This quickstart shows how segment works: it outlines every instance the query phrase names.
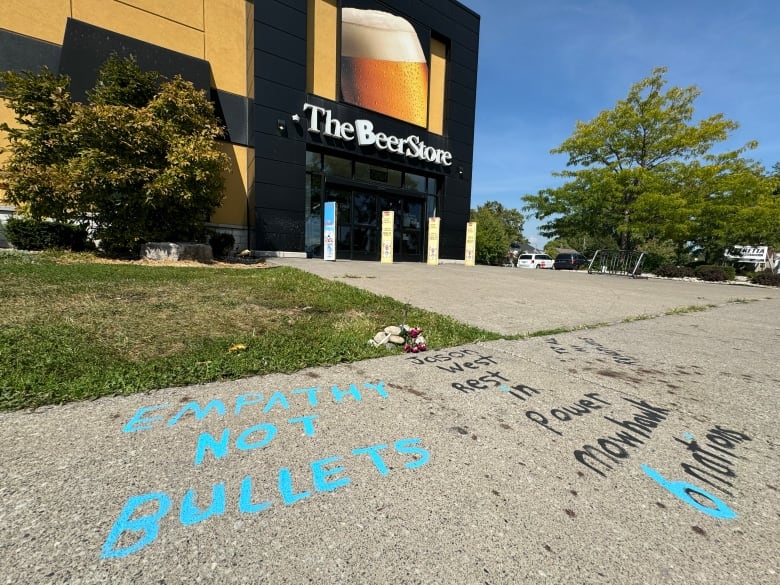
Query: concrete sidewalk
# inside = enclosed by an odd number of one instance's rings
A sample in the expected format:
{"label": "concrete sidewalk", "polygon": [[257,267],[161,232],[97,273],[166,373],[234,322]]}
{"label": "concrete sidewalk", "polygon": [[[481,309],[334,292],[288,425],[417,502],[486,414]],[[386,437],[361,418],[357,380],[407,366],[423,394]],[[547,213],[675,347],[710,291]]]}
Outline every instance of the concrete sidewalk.
{"label": "concrete sidewalk", "polygon": [[[173,583],[366,584],[663,583],[774,584],[778,582],[780,439],[777,423],[780,331],[780,291],[774,289],[476,267],[284,261],[289,264],[452,315],[466,322],[510,334],[601,322],[613,325],[523,340],[504,340],[409,355],[390,353],[359,363],[129,396],[0,415],[0,583]],[[695,305],[708,309],[633,320]]]}
{"label": "concrete sidewalk", "polygon": [[616,323],[625,319],[662,314],[670,311],[695,307],[719,306],[731,302],[752,301],[780,298],[780,289],[753,286],[742,283],[718,283],[650,278],[633,279],[621,276],[592,274],[582,271],[531,270],[484,266],[467,267],[461,264],[445,264],[434,266],[417,263],[382,264],[377,262],[342,261],[330,262],[313,259],[274,259],[272,263],[302,269],[330,280],[336,280],[379,294],[386,295],[411,305],[451,316],[463,322],[505,335],[525,334],[540,331],[604,323]]}

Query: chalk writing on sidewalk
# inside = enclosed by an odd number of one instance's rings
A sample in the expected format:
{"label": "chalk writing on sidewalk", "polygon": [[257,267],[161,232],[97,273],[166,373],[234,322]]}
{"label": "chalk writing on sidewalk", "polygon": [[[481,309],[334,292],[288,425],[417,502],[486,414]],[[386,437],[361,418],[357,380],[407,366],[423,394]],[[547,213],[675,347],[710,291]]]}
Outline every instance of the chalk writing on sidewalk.
{"label": "chalk writing on sidewalk", "polygon": [[556,338],[552,337],[545,339],[545,342],[552,351],[559,355],[563,355],[572,356],[578,353],[595,353],[603,355],[610,358],[616,363],[624,365],[640,365],[637,359],[617,350],[609,348],[591,338],[579,337],[578,339],[584,344],[573,344],[565,345]]}
{"label": "chalk writing on sidewalk", "polygon": [[[586,392],[578,399],[549,409],[536,407],[525,411],[526,418],[546,432],[561,437],[577,431],[573,422],[608,411],[601,417],[610,424],[608,432],[572,451],[575,461],[603,479],[619,466],[636,457],[670,415],[671,410],[643,400],[622,396],[618,399],[606,398],[603,392]],[[736,464],[742,457],[733,452],[737,445],[752,439],[744,433],[717,426],[707,431],[705,441],[699,442],[690,434],[674,439],[676,443],[684,445],[692,460],[680,464],[682,470],[694,483],[666,477],[648,465],[640,464],[644,474],[686,504],[717,519],[732,519],[738,516],[721,497],[731,496]],[[539,403],[552,394],[523,384],[514,384],[500,371],[501,362],[494,357],[475,350],[465,349],[429,356],[407,358],[416,366],[431,366],[453,376],[471,375],[467,379],[449,383],[452,388],[467,395],[496,389],[513,396],[524,403],[535,399]],[[588,354],[602,356],[624,366],[640,366],[637,359],[620,351],[606,346],[589,337],[579,337],[576,342],[565,344],[554,337],[545,339],[545,344],[563,360],[585,358]],[[634,411],[627,415],[615,415],[615,408],[627,402]],[[717,490],[717,495],[707,490]]]}
{"label": "chalk writing on sidewalk", "polygon": [[[752,440],[749,436],[741,432],[724,428],[718,425],[706,431],[705,442],[702,446],[690,433],[686,433],[682,439],[675,437],[675,441],[685,446],[694,463],[684,462],[679,465],[687,475],[729,496],[733,495],[731,490],[736,473],[734,469],[737,460],[744,459],[733,451],[742,442]],[[641,467],[645,474],[680,500],[698,510],[718,519],[732,519],[738,516],[722,499],[693,483],[679,480],[670,480],[651,467],[643,464]],[[707,502],[713,506],[702,503]]]}
{"label": "chalk writing on sidewalk", "polygon": [[[272,490],[258,491],[256,477],[245,475],[239,484],[235,480],[212,483],[208,496],[193,488],[186,489],[179,503],[178,521],[183,526],[192,526],[227,513],[229,502],[239,514],[260,514],[275,505],[291,506],[316,494],[330,492],[351,484],[350,469],[369,468],[379,477],[385,477],[402,469],[411,470],[427,465],[431,455],[418,438],[402,438],[396,440],[351,448],[346,455],[334,454],[312,461],[305,470],[278,467]],[[222,399],[215,398],[202,405],[193,401],[174,411],[167,403],[140,408],[121,429],[128,434],[174,430],[183,419],[201,421],[207,417],[231,420],[245,414],[269,413],[272,409],[289,410],[292,404],[314,408],[321,406],[324,399],[340,405],[348,401],[363,404],[366,396],[383,401],[389,398],[382,381],[375,383],[352,384],[343,389],[337,386],[295,389],[289,392],[275,391],[266,400],[261,393],[242,394],[234,400],[230,412]],[[101,552],[101,558],[122,558],[145,548],[157,540],[162,530],[171,523],[165,520],[178,500],[182,488],[173,492],[153,491],[131,496],[121,509],[104,542]],[[219,433],[201,432],[196,441],[193,460],[196,467],[226,458],[233,452],[251,451],[267,447],[288,429],[302,430],[305,437],[315,437],[320,414],[304,414],[287,419],[284,426],[267,422],[246,425],[237,431],[227,426]]]}

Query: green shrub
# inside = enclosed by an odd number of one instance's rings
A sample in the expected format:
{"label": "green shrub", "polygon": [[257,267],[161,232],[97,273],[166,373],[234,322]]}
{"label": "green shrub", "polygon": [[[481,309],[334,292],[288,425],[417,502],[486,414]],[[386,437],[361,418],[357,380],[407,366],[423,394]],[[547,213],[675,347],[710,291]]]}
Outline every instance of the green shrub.
{"label": "green shrub", "polygon": [[751,278],[751,283],[763,285],[768,286],[776,286],[780,287],[780,274],[774,273],[770,270],[766,270],[757,274]]}
{"label": "green shrub", "polygon": [[674,242],[667,240],[657,240],[653,239],[645,242],[639,247],[637,251],[645,252],[642,267],[644,272],[655,273],[656,269],[662,266],[667,266],[679,263]]}
{"label": "green shrub", "polygon": [[75,251],[82,251],[86,249],[88,236],[87,231],[84,227],[66,223],[46,221],[23,217],[12,217],[7,220],[4,230],[7,239],[16,248],[27,250],[68,249]]}
{"label": "green shrub", "polygon": [[699,279],[710,282],[722,282],[732,280],[734,280],[736,273],[734,267],[728,266],[702,265],[695,268],[695,274]]}
{"label": "green shrub", "polygon": [[213,256],[217,258],[223,258],[228,256],[233,249],[235,243],[235,239],[233,235],[221,232],[214,232],[209,239],[209,243],[212,249]]}
{"label": "green shrub", "polygon": [[642,270],[645,272],[653,273],[657,274],[657,269],[667,267],[666,259],[659,255],[654,253],[650,253],[646,252],[643,258]]}
{"label": "green shrub", "polygon": [[695,277],[694,269],[685,266],[663,265],[655,269],[654,273],[656,276],[670,278],[678,278]]}

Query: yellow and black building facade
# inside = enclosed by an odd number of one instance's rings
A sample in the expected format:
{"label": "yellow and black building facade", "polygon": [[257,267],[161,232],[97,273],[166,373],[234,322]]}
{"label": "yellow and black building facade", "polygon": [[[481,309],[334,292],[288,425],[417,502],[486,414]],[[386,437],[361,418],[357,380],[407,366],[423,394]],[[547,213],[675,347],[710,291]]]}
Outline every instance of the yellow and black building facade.
{"label": "yellow and black building facade", "polygon": [[[394,211],[394,260],[424,261],[429,217],[440,217],[440,258],[462,258],[470,204],[479,32],[479,16],[455,0],[124,0],[9,0],[0,19],[0,70],[37,70],[45,64],[50,70],[70,76],[73,99],[83,99],[95,82],[98,69],[110,54],[134,55],[143,70],[155,70],[170,78],[178,73],[209,94],[227,130],[221,147],[233,161],[222,206],[209,218],[214,228],[233,234],[238,246],[270,255],[323,256],[323,204],[336,201],[337,217],[336,246],[338,258],[379,260],[382,211]],[[0,102],[0,120],[11,122],[14,115]]]}

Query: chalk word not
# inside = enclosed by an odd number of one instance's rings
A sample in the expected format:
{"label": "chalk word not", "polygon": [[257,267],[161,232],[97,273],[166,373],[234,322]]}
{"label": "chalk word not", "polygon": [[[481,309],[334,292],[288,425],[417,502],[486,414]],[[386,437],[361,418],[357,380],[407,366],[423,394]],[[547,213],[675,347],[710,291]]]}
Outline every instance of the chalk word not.
{"label": "chalk word not", "polygon": [[[262,423],[248,427],[235,437],[234,444],[239,451],[250,451],[263,448],[270,444],[277,435],[278,429],[276,425],[269,423]],[[208,432],[201,433],[198,439],[194,462],[196,466],[201,464],[210,450],[216,460],[221,459],[228,455],[231,438],[231,429],[227,428],[222,431],[218,439]],[[320,415],[308,415],[287,420],[289,425],[301,424],[305,435],[312,438],[315,434],[315,428],[314,421],[318,419]]]}

